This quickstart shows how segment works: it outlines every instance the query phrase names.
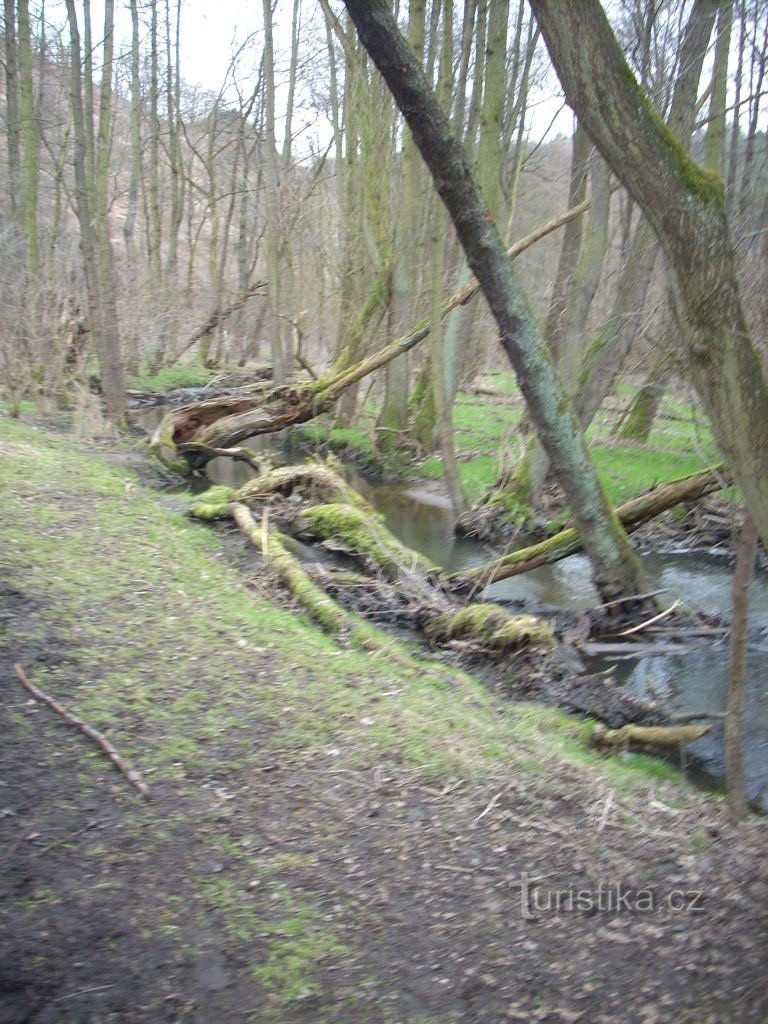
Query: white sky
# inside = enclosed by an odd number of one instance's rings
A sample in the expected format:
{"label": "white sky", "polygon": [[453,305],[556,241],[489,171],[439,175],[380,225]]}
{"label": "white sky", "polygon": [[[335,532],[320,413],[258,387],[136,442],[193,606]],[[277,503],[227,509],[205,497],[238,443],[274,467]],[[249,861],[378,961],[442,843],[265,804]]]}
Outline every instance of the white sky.
{"label": "white sky", "polygon": [[[261,50],[261,4],[256,0],[181,0],[180,58],[182,78],[188,85],[217,94],[222,87],[233,55],[251,35],[255,35],[253,50],[242,55],[239,65],[242,79],[247,79],[252,65],[257,74]],[[543,90],[534,90],[530,117],[532,137],[538,140],[556,118],[549,134],[571,134],[572,118],[567,108],[557,116],[562,104],[562,97],[547,95]],[[291,4],[277,3],[275,32],[276,64],[279,79],[281,65],[287,68],[287,54],[290,38],[290,25],[281,23],[280,17],[289,18]],[[124,0],[116,4],[116,51],[128,47],[131,35],[129,6]],[[48,21],[63,27],[66,21],[65,0],[47,0],[46,11]],[[93,36],[96,43],[101,37],[103,6],[97,0],[92,1]],[[326,140],[330,130],[323,116],[319,114],[312,135]],[[318,4],[304,2],[304,23],[316,16]],[[326,44],[324,30],[314,39],[303,38],[305,46]],[[170,0],[172,18],[176,7],[176,0]],[[164,5],[160,4],[159,18],[163,21]],[[557,81],[552,75],[552,87],[557,89]],[[149,18],[145,13],[142,17],[143,25]],[[76,3],[77,8],[82,12],[82,3]]]}

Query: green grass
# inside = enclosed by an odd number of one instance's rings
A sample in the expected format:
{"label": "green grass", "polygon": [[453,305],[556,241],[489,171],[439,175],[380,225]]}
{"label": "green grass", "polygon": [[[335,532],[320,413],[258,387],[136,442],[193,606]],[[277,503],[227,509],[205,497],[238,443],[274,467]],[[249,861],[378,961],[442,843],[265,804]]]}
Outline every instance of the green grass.
{"label": "green grass", "polygon": [[[696,472],[719,460],[706,420],[692,403],[666,395],[646,445],[615,442],[611,436],[620,409],[631,400],[636,390],[633,386],[621,383],[614,403],[618,408],[599,417],[588,432],[588,444],[610,501],[617,504],[660,483]],[[521,402],[511,404],[490,396],[460,393],[454,407],[454,425],[460,476],[466,493],[475,501],[494,484],[502,471],[515,466],[521,457],[524,440],[518,429],[522,410]],[[485,376],[481,381],[501,396],[520,397],[512,374],[499,373]],[[434,454],[412,469],[407,475],[438,479],[443,475],[442,459]]]}
{"label": "green grass", "polygon": [[[31,593],[46,596],[45,638],[58,638],[77,666],[37,667],[37,678],[56,692],[65,682],[70,706],[98,728],[115,728],[129,759],[135,757],[156,776],[176,780],[217,771],[222,749],[243,769],[270,754],[249,744],[256,730],[269,729],[268,747],[310,758],[331,742],[348,764],[365,765],[381,757],[395,755],[401,763],[434,774],[478,779],[516,766],[536,773],[548,759],[556,772],[565,760],[624,774],[621,764],[602,760],[579,744],[578,723],[543,708],[514,709],[499,717],[495,701],[481,685],[462,673],[407,661],[413,653],[393,642],[403,659],[380,659],[340,646],[294,611],[284,610],[247,591],[238,570],[226,563],[217,534],[166,506],[168,498],[140,488],[134,476],[69,441],[0,416],[0,488],[6,497],[0,507],[0,544],[5,575]],[[40,636],[39,621],[20,625],[19,644]],[[100,762],[97,751],[82,755],[86,774]]]}
{"label": "green grass", "polygon": [[131,379],[130,386],[134,388],[159,393],[164,393],[179,388],[203,386],[210,381],[212,374],[211,370],[199,364],[184,364],[162,369],[152,375],[140,375]]}

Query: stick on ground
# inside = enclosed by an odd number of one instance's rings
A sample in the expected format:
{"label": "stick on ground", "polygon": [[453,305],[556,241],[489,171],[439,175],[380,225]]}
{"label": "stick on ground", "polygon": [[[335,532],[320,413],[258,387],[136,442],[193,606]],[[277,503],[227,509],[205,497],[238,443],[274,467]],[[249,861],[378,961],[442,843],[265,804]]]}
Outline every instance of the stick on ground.
{"label": "stick on ground", "polygon": [[102,749],[120,772],[139,793],[147,799],[150,795],[149,788],[143,781],[139,773],[129,767],[106,737],[100,732],[87,724],[74,714],[66,709],[54,699],[47,695],[29,680],[20,664],[16,663],[13,667],[16,675],[24,687],[38,700],[50,707],[60,715],[69,723],[91,739]]}

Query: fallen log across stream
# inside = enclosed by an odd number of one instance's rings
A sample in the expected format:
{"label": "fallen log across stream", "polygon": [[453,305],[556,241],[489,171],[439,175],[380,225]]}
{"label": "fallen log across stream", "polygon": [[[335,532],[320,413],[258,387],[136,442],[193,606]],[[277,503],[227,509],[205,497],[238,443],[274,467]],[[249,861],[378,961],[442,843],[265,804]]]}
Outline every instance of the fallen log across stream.
{"label": "fallen log across stream", "polygon": [[260,554],[265,579],[275,581],[328,633],[376,656],[385,655],[416,671],[418,664],[381,626],[418,636],[431,647],[480,672],[493,688],[510,696],[543,700],[597,719],[614,729],[632,723],[664,730],[669,723],[661,709],[622,691],[609,676],[574,676],[572,661],[563,658],[558,636],[563,623],[546,621],[532,614],[518,614],[491,602],[469,600],[465,593],[457,592],[440,568],[399,541],[387,528],[381,516],[337,472],[334,460],[267,470],[237,490],[220,486],[209,488],[188,507],[191,515],[202,520],[231,519]]}
{"label": "fallen log across stream", "polygon": [[[525,573],[539,566],[556,562],[582,550],[582,541],[577,529],[569,527],[535,544],[516,550],[475,568],[451,574],[447,579],[455,589],[475,590],[507,578]],[[663,512],[681,503],[693,501],[730,485],[733,479],[721,463],[704,471],[662,484],[618,507],[615,512],[627,532],[631,533]]]}

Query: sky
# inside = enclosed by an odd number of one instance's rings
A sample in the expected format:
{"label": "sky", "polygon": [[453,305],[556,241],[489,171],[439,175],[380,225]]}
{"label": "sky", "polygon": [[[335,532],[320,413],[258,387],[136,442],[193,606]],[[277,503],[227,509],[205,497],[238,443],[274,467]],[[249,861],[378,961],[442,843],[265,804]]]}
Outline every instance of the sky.
{"label": "sky", "polygon": [[[181,0],[180,56],[182,77],[188,85],[217,94],[225,80],[233,55],[250,36],[254,36],[253,57],[247,51],[241,56],[240,67],[244,78],[259,59],[261,52],[261,5],[255,0]],[[557,81],[552,75],[551,89],[534,89],[531,99],[531,138],[536,142],[544,135],[571,134],[572,118],[569,109],[563,109]],[[275,32],[276,64],[279,79],[281,63],[287,68],[287,59],[280,61],[280,53],[287,54],[290,40],[290,25],[279,20],[282,11],[284,20],[289,14],[290,4],[277,3]],[[127,47],[130,41],[131,29],[129,8],[126,0],[118,0],[116,7],[116,51]],[[65,0],[47,0],[46,11],[49,20],[62,27],[66,22]],[[103,5],[95,0],[92,4],[93,32],[95,41],[101,37]],[[308,134],[321,140],[330,134],[330,128],[321,114]],[[308,18],[320,6],[314,3],[304,3]],[[324,45],[324,31],[308,44]],[[170,0],[171,10],[175,9],[177,0]],[[83,4],[76,3],[80,12]],[[160,4],[161,16],[164,5]]]}

